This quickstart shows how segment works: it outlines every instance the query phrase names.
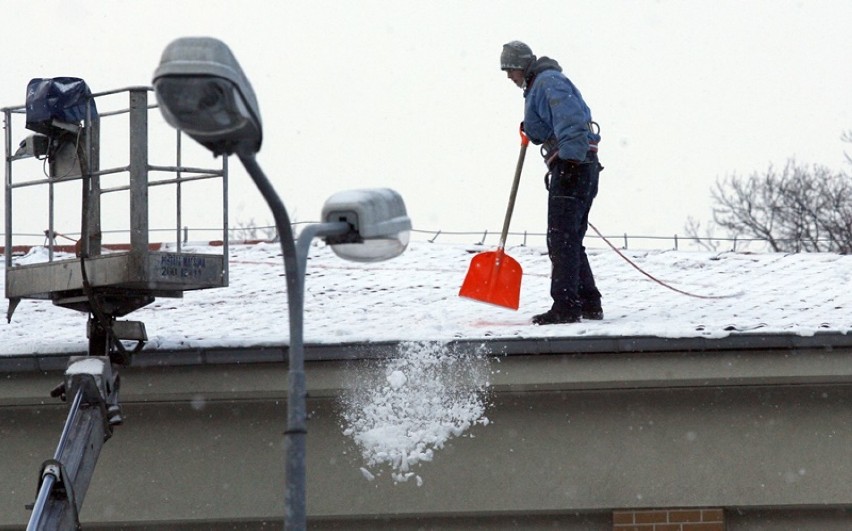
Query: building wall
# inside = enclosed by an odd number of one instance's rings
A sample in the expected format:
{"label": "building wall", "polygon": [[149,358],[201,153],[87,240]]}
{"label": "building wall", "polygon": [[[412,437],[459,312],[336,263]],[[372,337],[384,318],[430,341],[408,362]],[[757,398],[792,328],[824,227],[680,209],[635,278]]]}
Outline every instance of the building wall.
{"label": "building wall", "polygon": [[[313,383],[308,438],[308,509],[313,529],[365,529],[380,525],[401,529],[529,528],[612,529],[614,514],[660,508],[683,509],[697,508],[724,509],[729,529],[765,529],[763,521],[819,521],[829,529],[850,524],[852,501],[852,386],[842,383],[821,384],[655,387],[576,389],[506,381],[496,386],[486,413],[491,424],[476,426],[435,453],[434,460],[414,470],[424,481],[394,484],[386,470],[369,482],[359,470],[365,465],[353,441],[342,434],[338,395],[351,364],[309,365],[308,378]],[[80,517],[87,529],[110,528],[125,524],[129,530],[168,525],[175,529],[279,525],[283,512],[283,434],[286,412],[285,368],[279,364],[126,370],[122,374],[125,422],[104,447]],[[52,455],[64,421],[64,406],[28,397],[22,405],[0,404],[0,528],[20,528],[29,516],[22,506],[33,501],[40,463]],[[9,375],[10,388],[50,390],[57,375]],[[533,370],[538,358],[531,356],[515,374]]]}

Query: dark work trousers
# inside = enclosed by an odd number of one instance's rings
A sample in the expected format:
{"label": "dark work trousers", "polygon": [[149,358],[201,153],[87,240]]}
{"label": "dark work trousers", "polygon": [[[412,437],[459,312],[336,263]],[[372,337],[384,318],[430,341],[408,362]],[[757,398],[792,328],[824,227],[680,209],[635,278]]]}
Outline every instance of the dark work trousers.
{"label": "dark work trousers", "polygon": [[554,310],[572,315],[579,316],[582,311],[595,311],[601,309],[601,295],[596,286],[583,243],[587,228],[590,209],[598,191],[599,175],[601,167],[596,153],[590,151],[585,161],[576,165],[559,160],[551,174],[549,189],[547,246],[552,265],[551,292]]}

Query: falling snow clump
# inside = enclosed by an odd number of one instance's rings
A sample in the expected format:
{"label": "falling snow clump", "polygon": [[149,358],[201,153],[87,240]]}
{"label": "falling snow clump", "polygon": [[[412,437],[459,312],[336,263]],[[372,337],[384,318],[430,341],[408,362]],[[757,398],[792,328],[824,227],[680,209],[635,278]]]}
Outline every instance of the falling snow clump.
{"label": "falling snow clump", "polygon": [[373,481],[387,469],[395,484],[413,479],[419,487],[424,480],[414,469],[433,459],[435,451],[441,449],[450,438],[462,436],[472,425],[488,425],[485,413],[490,372],[489,361],[483,349],[464,351],[437,342],[410,342],[400,344],[398,355],[358,369],[356,386],[342,398],[343,433],[354,440],[365,462],[360,470],[365,479]]}

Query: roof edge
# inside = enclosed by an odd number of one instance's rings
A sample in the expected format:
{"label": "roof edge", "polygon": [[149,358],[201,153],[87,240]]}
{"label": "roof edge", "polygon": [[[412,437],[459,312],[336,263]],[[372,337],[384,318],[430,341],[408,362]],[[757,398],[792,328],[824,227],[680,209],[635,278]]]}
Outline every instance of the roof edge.
{"label": "roof edge", "polygon": [[[763,351],[820,350],[852,349],[852,333],[826,332],[807,336],[792,334],[758,334],[750,333],[734,334],[721,338],[664,338],[648,336],[615,337],[611,336],[542,338],[505,338],[459,339],[439,342],[460,350],[484,350],[493,356],[567,354],[600,354],[747,351],[759,350]],[[239,347],[205,347],[199,348],[144,350],[134,356],[131,367],[148,367],[272,363],[286,362],[287,345],[258,345]],[[396,355],[400,345],[427,341],[405,341],[360,342],[333,344],[305,344],[306,361],[337,361],[384,358]],[[64,371],[71,356],[86,355],[85,351],[52,354],[46,353],[0,356],[0,373]]]}

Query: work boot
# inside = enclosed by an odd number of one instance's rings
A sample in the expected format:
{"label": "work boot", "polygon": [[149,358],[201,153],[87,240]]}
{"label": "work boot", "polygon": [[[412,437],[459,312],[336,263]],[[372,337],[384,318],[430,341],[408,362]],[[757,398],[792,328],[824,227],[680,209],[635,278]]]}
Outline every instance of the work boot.
{"label": "work boot", "polygon": [[536,325],[563,324],[561,323],[576,323],[581,321],[580,316],[574,313],[562,312],[551,309],[544,313],[533,316],[532,323]]}
{"label": "work boot", "polygon": [[583,320],[603,320],[604,317],[602,309],[595,310],[583,310],[581,314]]}

